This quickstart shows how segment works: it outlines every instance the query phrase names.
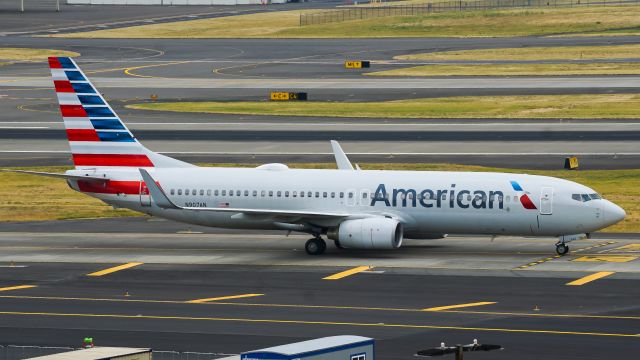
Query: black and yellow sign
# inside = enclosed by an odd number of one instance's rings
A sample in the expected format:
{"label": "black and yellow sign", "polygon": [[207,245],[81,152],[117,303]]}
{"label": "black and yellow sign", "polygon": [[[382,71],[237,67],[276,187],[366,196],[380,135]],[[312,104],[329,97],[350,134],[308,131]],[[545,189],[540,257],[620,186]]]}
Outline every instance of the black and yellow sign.
{"label": "black and yellow sign", "polygon": [[565,160],[565,169],[574,170],[578,168],[579,167],[579,163],[577,157],[573,156],[575,157],[567,157]]}
{"label": "black and yellow sign", "polygon": [[271,92],[270,95],[270,100],[275,101],[294,101],[298,100],[302,101],[307,100],[307,93],[305,92]]}
{"label": "black and yellow sign", "polygon": [[370,66],[370,61],[345,61],[344,66],[346,67],[344,68],[352,69],[369,68]]}

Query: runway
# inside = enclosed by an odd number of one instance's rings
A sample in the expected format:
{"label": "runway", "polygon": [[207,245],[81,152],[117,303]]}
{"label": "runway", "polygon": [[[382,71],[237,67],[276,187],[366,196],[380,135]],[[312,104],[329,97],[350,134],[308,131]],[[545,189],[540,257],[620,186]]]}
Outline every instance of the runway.
{"label": "runway", "polygon": [[[377,338],[378,359],[412,359],[415,351],[441,343],[469,342],[476,337],[482,342],[502,344],[504,351],[476,356],[490,359],[535,359],[543,356],[550,359],[599,359],[603,356],[623,356],[637,350],[637,323],[640,319],[637,254],[627,251],[640,243],[637,236],[600,234],[593,239],[572,243],[572,255],[554,259],[552,239],[457,237],[433,241],[409,241],[399,251],[341,251],[331,247],[325,257],[308,257],[301,248],[306,237],[297,236],[285,237],[283,232],[247,233],[187,226],[153,219],[133,218],[125,219],[64,221],[26,224],[12,223],[0,225],[0,287],[35,286],[0,292],[0,336],[5,344],[27,344],[37,337],[43,345],[58,346],[76,345],[72,341],[91,335],[99,345],[149,346],[156,350],[197,351],[228,354],[316,337],[340,334],[357,334]],[[610,270],[614,274],[578,287],[565,285],[588,274]],[[335,280],[322,279],[355,266],[370,266],[369,270]],[[122,263],[143,263],[98,277],[85,275]],[[628,259],[623,262],[578,260],[592,257]],[[468,305],[460,308],[438,309],[457,304]],[[566,354],[566,344],[571,344],[571,355]]]}

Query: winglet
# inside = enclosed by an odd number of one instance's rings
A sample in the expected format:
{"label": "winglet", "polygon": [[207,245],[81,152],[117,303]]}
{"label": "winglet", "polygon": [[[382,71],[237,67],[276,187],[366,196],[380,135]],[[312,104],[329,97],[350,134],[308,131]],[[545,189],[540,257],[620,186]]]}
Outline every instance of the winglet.
{"label": "winglet", "polygon": [[158,207],[165,209],[179,209],[179,207],[172,203],[161,188],[150,175],[145,169],[139,168],[139,170],[153,200]]}
{"label": "winglet", "polygon": [[337,141],[331,140],[331,144],[335,159],[339,170],[354,170],[353,166]]}

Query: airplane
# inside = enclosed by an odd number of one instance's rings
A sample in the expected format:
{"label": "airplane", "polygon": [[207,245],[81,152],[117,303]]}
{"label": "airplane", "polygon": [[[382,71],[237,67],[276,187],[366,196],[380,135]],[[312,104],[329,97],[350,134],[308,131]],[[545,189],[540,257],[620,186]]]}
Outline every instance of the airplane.
{"label": "airplane", "polygon": [[334,241],[337,248],[358,249],[398,249],[405,239],[437,239],[456,234],[558,237],[556,252],[564,256],[569,251],[568,242],[588,237],[590,233],[622,221],[626,215],[622,208],[603,198],[593,189],[564,179],[524,174],[489,172],[412,171],[384,171],[355,169],[337,142],[331,142],[338,169],[290,169],[285,164],[273,163],[251,168],[226,168],[200,167],[150,151],[138,141],[73,60],[67,57],[50,57],[49,62],[75,168],[62,174],[15,170],[19,172],[65,179],[71,188],[111,205],[185,223],[224,228],[272,230],[307,233],[313,237],[304,244],[308,255],[320,255],[328,248],[323,236]]}

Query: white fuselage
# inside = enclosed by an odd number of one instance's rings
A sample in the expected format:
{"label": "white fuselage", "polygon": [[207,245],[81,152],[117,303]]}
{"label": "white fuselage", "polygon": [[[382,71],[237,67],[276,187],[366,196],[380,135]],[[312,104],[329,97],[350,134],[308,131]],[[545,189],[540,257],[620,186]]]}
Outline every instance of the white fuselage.
{"label": "white fuselage", "polygon": [[[619,221],[624,217],[624,211],[616,205],[604,199],[575,200],[575,195],[596,194],[592,189],[570,181],[550,177],[520,174],[471,172],[392,171],[361,171],[289,169],[282,165],[273,164],[262,168],[150,168],[150,172],[172,202],[179,206],[194,208],[228,207],[290,211],[343,212],[360,216],[386,216],[396,218],[403,224],[406,238],[425,238],[436,237],[440,234],[480,234],[534,236],[555,236],[593,232]],[[157,216],[188,223],[216,227],[258,229],[278,229],[277,223],[281,221],[278,215],[254,215],[188,210],[161,209],[155,206],[141,184],[142,194],[88,192],[114,206],[129,208]],[[142,182],[137,169],[97,170],[93,175],[107,174],[107,178]],[[326,229],[339,225],[340,219],[315,220],[311,225]],[[532,205],[526,206],[523,197],[527,197]],[[71,186],[78,190],[77,184],[71,180]]]}

